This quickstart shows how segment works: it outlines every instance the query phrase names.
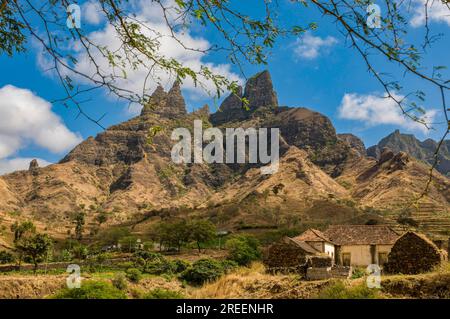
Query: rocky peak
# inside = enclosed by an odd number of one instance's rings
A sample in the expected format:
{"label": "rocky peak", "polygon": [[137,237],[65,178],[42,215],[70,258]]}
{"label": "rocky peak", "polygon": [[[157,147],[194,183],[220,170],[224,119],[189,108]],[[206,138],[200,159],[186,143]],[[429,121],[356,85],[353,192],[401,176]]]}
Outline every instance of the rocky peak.
{"label": "rocky peak", "polygon": [[[211,120],[214,124],[219,125],[227,122],[245,120],[255,111],[261,107],[274,107],[278,106],[278,102],[276,93],[274,90],[270,74],[267,70],[254,75],[246,82],[244,93],[242,87],[239,87],[237,92],[228,96],[222,103],[218,111],[211,116]],[[245,110],[241,100],[244,96],[249,102],[249,110]]]}
{"label": "rocky peak", "polygon": [[175,81],[171,89],[166,93],[161,85],[157,87],[151,96],[148,103],[144,107],[141,113],[141,117],[148,114],[157,114],[161,116],[170,118],[175,117],[186,114],[186,104],[181,92],[180,81]]}
{"label": "rocky peak", "polygon": [[184,115],[187,113],[186,110],[186,104],[181,92],[180,82],[178,80],[176,81],[175,81],[172,87],[169,91],[167,97],[167,107],[168,107],[176,113],[180,115]]}
{"label": "rocky peak", "polygon": [[278,102],[276,93],[273,88],[272,80],[269,72],[267,70],[257,74],[249,79],[246,84],[245,89],[244,97],[248,99],[249,105],[250,110],[254,110],[257,108],[267,106],[278,106]]}
{"label": "rocky peak", "polygon": [[39,165],[37,160],[35,159],[34,159],[30,162],[29,167],[29,171],[33,171],[39,168]]}
{"label": "rocky peak", "polygon": [[[435,156],[434,154],[437,146],[437,142],[431,139],[427,139],[423,141],[418,140],[413,134],[403,134],[398,130],[396,130],[385,137],[377,144],[368,148],[367,151],[368,156],[374,157],[378,159],[380,158],[383,148],[386,147],[390,148],[395,154],[399,152],[404,152],[415,158],[433,165],[435,160]],[[450,140],[445,140],[441,148],[438,157],[439,161],[436,169],[444,175],[450,175]]]}

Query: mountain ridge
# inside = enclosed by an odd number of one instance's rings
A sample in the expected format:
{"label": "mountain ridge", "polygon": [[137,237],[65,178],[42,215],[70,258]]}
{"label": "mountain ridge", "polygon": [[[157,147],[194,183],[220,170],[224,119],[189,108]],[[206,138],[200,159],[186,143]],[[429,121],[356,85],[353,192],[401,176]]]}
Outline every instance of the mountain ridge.
{"label": "mountain ridge", "polygon": [[[386,147],[395,152],[403,151],[420,160],[433,165],[435,161],[435,157],[434,155],[439,143],[430,138],[421,141],[412,134],[403,134],[398,130],[395,131],[382,139],[381,139],[379,143],[368,148],[366,153],[370,156],[377,158],[380,156],[382,149]],[[450,176],[450,140],[445,140],[440,148],[438,156],[438,163],[435,168],[444,175]]]}
{"label": "mountain ridge", "polygon": [[[216,113],[210,114],[207,106],[188,114],[178,81],[167,93],[161,86],[157,88],[139,116],[113,126],[93,137],[89,137],[66,155],[59,163],[40,168],[33,164],[28,171],[13,172],[0,177],[0,217],[11,223],[15,220],[32,219],[42,228],[50,229],[58,236],[66,236],[72,227],[73,214],[81,210],[87,212],[87,222],[94,228],[96,215],[104,211],[109,215],[107,226],[118,225],[146,215],[150,212],[176,208],[186,209],[193,214],[204,213],[210,218],[213,211],[231,206],[232,213],[222,220],[225,228],[235,228],[244,223],[283,223],[327,221],[318,216],[324,216],[336,222],[344,222],[359,217],[367,209],[398,210],[412,202],[420,193],[428,178],[428,167],[404,153],[387,153],[379,160],[365,156],[363,143],[353,135],[337,133],[330,119],[319,113],[305,108],[279,106],[270,76],[268,71],[253,76],[241,91],[242,97],[250,98],[248,111],[242,108],[241,99],[232,94],[226,98]],[[179,127],[185,127],[191,130],[195,119],[201,119],[205,127],[280,128],[280,170],[272,175],[261,175],[257,164],[175,164],[171,162],[172,130]],[[450,181],[442,175],[435,174],[426,202],[437,207],[447,207],[450,200]]]}

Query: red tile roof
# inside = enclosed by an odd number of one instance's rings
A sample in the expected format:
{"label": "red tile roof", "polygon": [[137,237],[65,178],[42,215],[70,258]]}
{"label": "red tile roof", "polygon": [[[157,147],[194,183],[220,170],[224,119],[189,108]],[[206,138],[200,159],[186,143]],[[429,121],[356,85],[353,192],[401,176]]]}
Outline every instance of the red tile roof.
{"label": "red tile roof", "polygon": [[400,237],[393,229],[385,225],[331,225],[324,233],[324,235],[337,245],[368,245],[375,244],[382,245],[384,244],[389,245],[394,244],[396,240]]}
{"label": "red tile roof", "polygon": [[318,230],[310,228],[301,234],[301,235],[294,237],[296,239],[307,242],[331,242],[331,241],[325,234]]}

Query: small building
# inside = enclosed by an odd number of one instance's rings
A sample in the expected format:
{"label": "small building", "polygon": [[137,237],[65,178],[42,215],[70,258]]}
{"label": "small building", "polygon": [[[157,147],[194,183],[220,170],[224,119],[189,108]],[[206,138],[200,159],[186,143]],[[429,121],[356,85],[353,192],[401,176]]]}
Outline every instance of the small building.
{"label": "small building", "polygon": [[304,242],[293,238],[283,237],[281,240],[269,246],[265,254],[263,261],[268,271],[273,272],[279,271],[282,272],[301,272],[306,271],[308,261],[308,257],[316,255],[320,252]]}
{"label": "small building", "polygon": [[387,262],[389,254],[394,244],[399,237],[398,233],[388,226],[384,225],[332,225],[322,234],[334,244],[335,253],[335,260],[336,264],[346,266],[359,266],[364,267],[370,264],[377,264],[382,266]]}
{"label": "small building", "polygon": [[318,230],[310,228],[300,235],[294,238],[294,239],[305,242],[312,247],[318,251],[327,254],[333,261],[335,258],[335,247],[334,243],[332,243],[330,239],[325,236],[325,234]]}
{"label": "small building", "polygon": [[447,252],[438,248],[433,242],[424,235],[413,232],[407,232],[398,239],[391,250],[385,267],[385,271],[391,273],[416,274],[430,271],[443,261],[447,259]]}

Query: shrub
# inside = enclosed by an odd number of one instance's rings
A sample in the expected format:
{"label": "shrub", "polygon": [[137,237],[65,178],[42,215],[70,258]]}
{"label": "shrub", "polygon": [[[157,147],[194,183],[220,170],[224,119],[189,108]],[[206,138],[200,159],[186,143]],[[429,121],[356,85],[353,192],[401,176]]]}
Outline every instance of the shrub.
{"label": "shrub", "polygon": [[157,260],[147,263],[146,267],[145,268],[145,272],[151,274],[155,275],[170,274],[176,273],[176,265],[173,263],[164,258]]}
{"label": "shrub", "polygon": [[123,262],[116,263],[117,268],[125,269],[125,270],[129,268],[133,268],[135,267],[135,263],[127,261]]}
{"label": "shrub", "polygon": [[111,284],[106,282],[100,281],[87,281],[83,282],[80,288],[71,289],[65,288],[60,291],[53,296],[53,298],[58,299],[126,299],[125,293],[115,287]]}
{"label": "shrub", "polygon": [[84,260],[88,257],[89,251],[86,245],[78,244],[72,248],[72,252],[75,258],[77,259]]}
{"label": "shrub", "polygon": [[13,263],[15,259],[13,255],[9,252],[5,251],[0,251],[0,264],[4,264]]}
{"label": "shrub", "polygon": [[113,279],[112,280],[112,285],[116,288],[120,290],[125,290],[127,287],[127,283],[125,274],[121,273],[117,273]]}
{"label": "shrub", "polygon": [[378,294],[378,290],[368,288],[365,282],[357,286],[351,287],[346,287],[342,281],[337,281],[330,286],[329,286],[324,289],[319,293],[318,298],[323,299],[372,299],[377,298]]}
{"label": "shrub", "polygon": [[239,266],[235,261],[231,260],[223,260],[221,263],[223,269],[225,273],[227,273],[232,270],[238,267]]}
{"label": "shrub", "polygon": [[72,261],[74,257],[74,256],[70,250],[68,249],[63,249],[60,256],[60,260],[65,262]]}
{"label": "shrub", "polygon": [[188,268],[189,268],[191,264],[188,262],[180,259],[176,259],[172,261],[172,263],[175,273],[180,273],[184,271]]}
{"label": "shrub", "polygon": [[259,244],[258,240],[252,237],[248,236],[241,236],[243,235],[229,239],[226,243],[226,247],[229,252],[228,259],[234,261],[240,265],[249,265],[252,261],[257,260],[262,256],[259,250]]}
{"label": "shrub", "polygon": [[352,273],[351,279],[356,279],[364,277],[366,274],[365,270],[361,268],[354,268],[352,272]]}
{"label": "shrub", "polygon": [[223,268],[220,262],[210,259],[200,259],[192,264],[192,266],[187,269],[181,274],[180,279],[184,280],[188,283],[194,285],[200,285],[206,282],[214,280],[221,276],[224,272]]}
{"label": "shrub", "polygon": [[129,268],[126,272],[126,277],[132,282],[137,283],[141,280],[142,276],[142,274],[140,270],[135,268]]}
{"label": "shrub", "polygon": [[162,288],[157,288],[152,290],[148,293],[143,296],[143,299],[181,299],[185,298],[183,294],[180,292],[170,290]]}

